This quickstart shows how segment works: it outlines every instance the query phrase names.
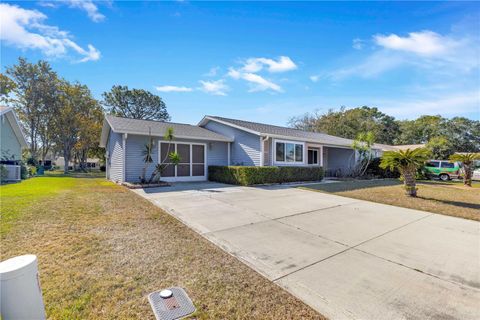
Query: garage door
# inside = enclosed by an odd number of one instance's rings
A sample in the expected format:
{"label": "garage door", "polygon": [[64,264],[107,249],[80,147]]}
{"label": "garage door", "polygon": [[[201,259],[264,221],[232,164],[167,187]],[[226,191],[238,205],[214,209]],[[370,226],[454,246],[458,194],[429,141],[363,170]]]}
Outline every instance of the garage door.
{"label": "garage door", "polygon": [[[167,164],[162,176],[162,180],[169,181],[201,181],[206,180],[207,176],[206,169],[206,148],[205,144],[195,143],[170,143],[160,142],[160,160]],[[173,152],[177,152],[181,158],[178,166],[172,166],[168,155]]]}

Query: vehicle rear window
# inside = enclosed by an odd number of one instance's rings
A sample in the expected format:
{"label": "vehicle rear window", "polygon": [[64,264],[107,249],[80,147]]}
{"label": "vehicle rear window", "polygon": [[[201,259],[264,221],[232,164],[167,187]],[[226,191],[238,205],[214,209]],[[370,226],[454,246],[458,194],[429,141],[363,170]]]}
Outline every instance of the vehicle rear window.
{"label": "vehicle rear window", "polygon": [[446,162],[442,162],[441,164],[441,168],[454,168],[455,166],[455,164],[454,163]]}
{"label": "vehicle rear window", "polygon": [[431,161],[426,163],[426,167],[439,167],[439,162],[437,161]]}

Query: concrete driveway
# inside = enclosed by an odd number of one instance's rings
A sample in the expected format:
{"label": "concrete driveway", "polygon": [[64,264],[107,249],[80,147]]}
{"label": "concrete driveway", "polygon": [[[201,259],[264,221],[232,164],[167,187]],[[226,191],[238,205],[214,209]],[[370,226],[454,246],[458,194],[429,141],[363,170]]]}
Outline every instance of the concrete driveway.
{"label": "concrete driveway", "polygon": [[480,319],[480,224],[477,222],[305,190],[287,186],[259,187],[241,187],[212,183],[184,183],[169,187],[134,191],[176,217],[226,251],[234,255],[257,271],[284,288],[329,318],[339,319]]}

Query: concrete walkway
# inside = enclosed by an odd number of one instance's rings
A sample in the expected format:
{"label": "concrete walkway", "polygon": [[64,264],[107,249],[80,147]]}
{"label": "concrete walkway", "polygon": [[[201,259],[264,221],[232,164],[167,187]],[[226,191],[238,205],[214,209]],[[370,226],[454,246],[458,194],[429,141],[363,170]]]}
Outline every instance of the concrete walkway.
{"label": "concrete walkway", "polygon": [[134,191],[176,217],[226,251],[234,255],[257,271],[284,288],[323,314],[332,319],[480,319],[480,223],[472,221],[310,191],[287,186],[261,187],[238,187],[214,183],[183,183],[172,187],[140,190]]}

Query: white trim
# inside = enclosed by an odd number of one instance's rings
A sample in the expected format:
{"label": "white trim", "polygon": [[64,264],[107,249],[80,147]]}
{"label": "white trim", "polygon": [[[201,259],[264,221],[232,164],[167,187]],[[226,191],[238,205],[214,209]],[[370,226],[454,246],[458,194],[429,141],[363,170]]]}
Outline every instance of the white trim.
{"label": "white trim", "polygon": [[228,142],[227,145],[227,165],[229,166],[231,163],[231,142]]}
{"label": "white trim", "polygon": [[126,141],[128,136],[125,132],[122,136],[122,140],[123,158],[123,163],[122,182],[125,182],[126,180]]}
{"label": "white trim", "polygon": [[210,117],[211,116],[205,116],[198,124],[198,126],[202,126],[202,127],[208,123],[208,121],[212,121],[220,123],[237,129],[251,133],[257,135],[261,135],[261,133],[244,127],[242,126],[236,125],[229,122],[225,121]]}
{"label": "white trim", "polygon": [[323,169],[324,165],[323,150],[323,144],[320,148],[320,165]]}
{"label": "white trim", "polygon": [[263,139],[260,135],[259,139],[260,143],[260,164],[258,165],[263,166],[264,166],[264,146]]}
{"label": "white trim", "polygon": [[[307,165],[312,166],[319,166],[320,164],[320,157],[321,147],[311,146],[307,146],[307,161]],[[308,161],[309,161],[308,157],[308,153],[310,150],[316,152],[317,152],[317,162],[315,163],[309,163]]]}
{"label": "white trim", "polygon": [[[305,160],[306,144],[305,142],[296,141],[284,140],[273,139],[273,164],[277,166],[301,165],[305,165],[306,164]],[[294,144],[302,145],[302,162],[297,161],[287,162],[286,159],[286,147],[284,151],[285,161],[277,161],[276,156],[277,149],[276,148],[276,144],[279,143],[290,144]],[[294,161],[296,156],[295,154],[296,150],[295,149],[294,156]]]}
{"label": "white trim", "polygon": [[[176,182],[199,181],[203,181],[207,180],[208,175],[207,156],[207,149],[208,147],[206,143],[193,142],[189,141],[173,141],[171,142],[163,140],[158,140],[158,163],[160,163],[162,159],[161,158],[161,143],[169,143],[173,145],[175,152],[178,152],[177,145],[180,144],[185,144],[190,146],[190,157],[189,161],[190,169],[190,176],[185,176],[177,177],[177,166],[175,166],[175,176],[171,177],[161,177],[162,180],[168,182]],[[195,145],[200,145],[204,147],[204,176],[193,176],[193,164],[201,164],[199,163],[192,163],[193,159],[192,146]]]}

